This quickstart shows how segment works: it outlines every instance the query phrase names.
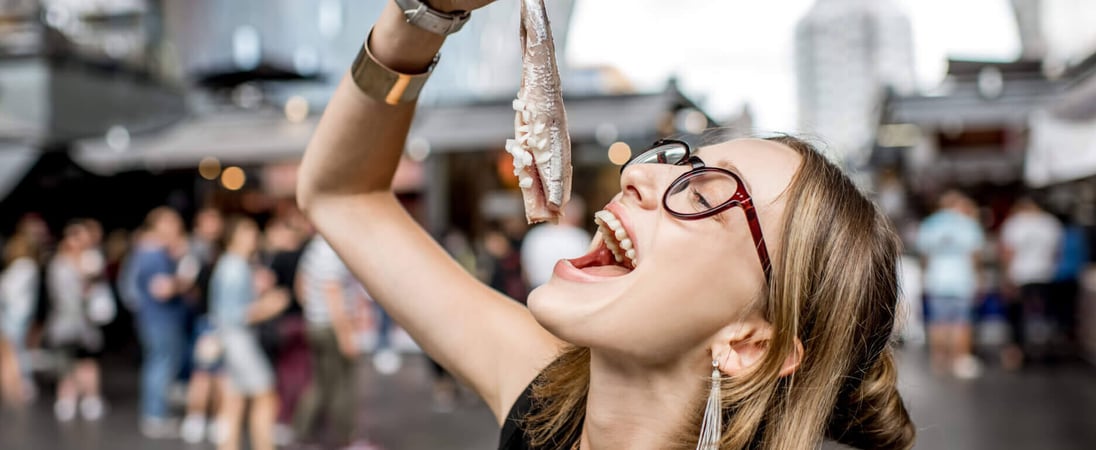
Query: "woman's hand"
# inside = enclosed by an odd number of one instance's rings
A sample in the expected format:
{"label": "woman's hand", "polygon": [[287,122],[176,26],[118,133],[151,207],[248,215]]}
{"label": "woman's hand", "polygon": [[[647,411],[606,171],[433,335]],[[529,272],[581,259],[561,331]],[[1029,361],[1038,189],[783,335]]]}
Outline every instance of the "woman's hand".
{"label": "woman's hand", "polygon": [[353,334],[337,334],[336,334],[339,351],[342,355],[348,358],[353,358],[358,356],[359,352],[358,345]]}
{"label": "woman's hand", "polygon": [[273,272],[269,269],[265,267],[259,267],[254,271],[253,287],[257,294],[261,295],[273,288],[276,284],[276,278]]}

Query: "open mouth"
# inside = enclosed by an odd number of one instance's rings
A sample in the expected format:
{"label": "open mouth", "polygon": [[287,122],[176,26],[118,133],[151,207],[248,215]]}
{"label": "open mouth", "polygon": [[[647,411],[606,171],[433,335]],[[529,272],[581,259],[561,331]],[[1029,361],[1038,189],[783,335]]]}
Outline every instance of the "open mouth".
{"label": "open mouth", "polygon": [[595,221],[599,228],[599,235],[602,239],[591,252],[581,257],[569,260],[574,267],[586,273],[597,276],[604,277],[623,276],[633,271],[636,267],[638,260],[634,245],[624,226],[617,217],[607,210],[602,210],[595,213]]}

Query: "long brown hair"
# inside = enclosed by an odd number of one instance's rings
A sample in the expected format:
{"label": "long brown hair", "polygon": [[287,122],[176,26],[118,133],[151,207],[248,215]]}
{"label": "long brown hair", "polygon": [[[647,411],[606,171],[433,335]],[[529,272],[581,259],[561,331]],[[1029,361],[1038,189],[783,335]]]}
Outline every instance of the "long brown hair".
{"label": "long brown hair", "polygon": [[38,247],[33,239],[24,233],[17,233],[10,238],[3,249],[3,262],[4,268],[20,258],[30,258],[36,262],[39,257]]}
{"label": "long brown hair", "polygon": [[[895,318],[899,242],[886,219],[841,170],[803,140],[789,136],[767,138],[796,150],[802,157],[802,164],[785,193],[786,203],[781,252],[773,261],[772,285],[758,305],[775,329],[765,357],[748,374],[723,379],[722,398],[725,418],[721,449],[812,450],[825,438],[858,448],[911,449],[916,432],[896,387],[897,372],[889,344]],[[581,429],[589,383],[589,348],[570,348],[544,370],[533,386],[534,413],[524,419],[535,448],[553,448],[568,443],[554,441],[559,437],[577,437]],[[704,399],[698,397],[690,425],[680,430],[677,448],[695,448]],[[781,378],[780,371],[787,356],[794,352],[797,336],[806,350],[794,374]],[[698,378],[694,387],[707,382]]]}

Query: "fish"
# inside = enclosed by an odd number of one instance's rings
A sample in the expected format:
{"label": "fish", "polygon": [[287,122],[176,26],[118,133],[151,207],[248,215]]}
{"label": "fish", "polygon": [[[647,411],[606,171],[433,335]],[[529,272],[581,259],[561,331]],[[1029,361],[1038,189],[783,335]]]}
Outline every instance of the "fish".
{"label": "fish", "polygon": [[571,146],[554,43],[544,0],[521,0],[519,33],[521,42],[522,72],[520,89],[512,105],[515,112],[515,138],[506,140],[506,150],[513,158],[514,171],[522,194],[527,220],[530,224],[540,222],[557,223],[570,196],[572,179]]}

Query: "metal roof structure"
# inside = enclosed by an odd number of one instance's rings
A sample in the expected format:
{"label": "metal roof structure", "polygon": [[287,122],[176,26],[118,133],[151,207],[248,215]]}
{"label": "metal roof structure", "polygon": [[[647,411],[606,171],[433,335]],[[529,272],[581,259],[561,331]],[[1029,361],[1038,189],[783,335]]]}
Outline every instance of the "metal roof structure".
{"label": "metal roof structure", "polygon": [[[301,122],[291,122],[281,111],[270,108],[256,111],[235,108],[193,115],[162,131],[132,137],[125,148],[118,148],[100,136],[78,140],[72,144],[72,158],[79,164],[92,172],[104,175],[131,170],[195,167],[202,158],[213,156],[226,163],[247,164],[300,158],[319,119],[315,115]],[[570,133],[576,152],[582,152],[583,144],[596,143],[599,130],[609,129],[615,140],[636,141],[652,139],[677,109],[696,106],[671,83],[663,92],[644,94],[608,95],[588,95],[565,98]],[[420,108],[408,140],[424,139],[433,153],[476,151],[502,148],[506,139],[514,136],[511,98]],[[604,148],[597,148],[599,158]]]}

